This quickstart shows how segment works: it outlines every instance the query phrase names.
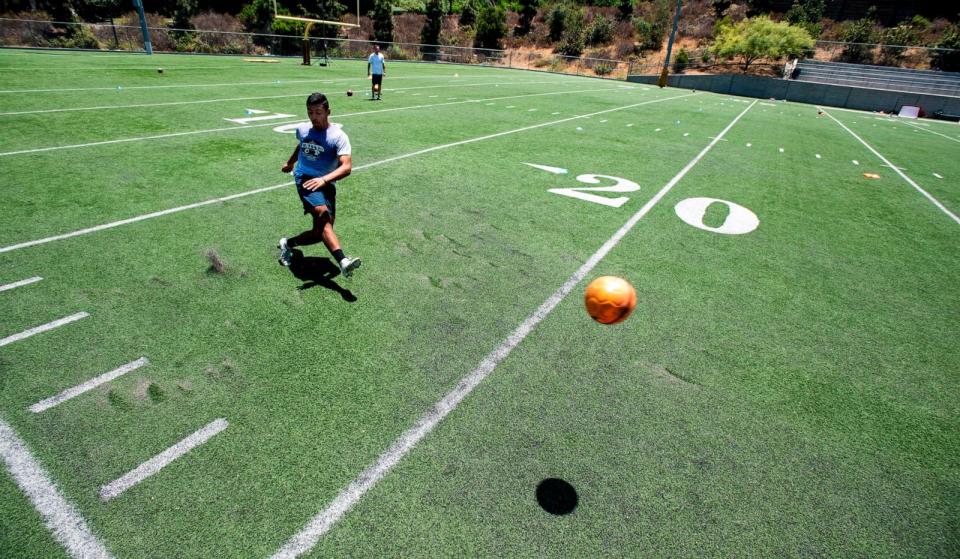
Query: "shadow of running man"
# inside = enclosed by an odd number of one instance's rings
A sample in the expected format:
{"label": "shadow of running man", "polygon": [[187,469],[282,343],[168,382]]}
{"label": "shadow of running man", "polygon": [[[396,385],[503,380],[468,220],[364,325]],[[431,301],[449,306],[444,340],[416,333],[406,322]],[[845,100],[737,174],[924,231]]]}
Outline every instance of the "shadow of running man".
{"label": "shadow of running man", "polygon": [[351,303],[357,301],[357,297],[349,290],[331,280],[341,274],[340,269],[327,257],[305,257],[301,251],[293,249],[293,256],[289,268],[293,275],[304,282],[298,289],[304,290],[319,286],[339,293],[344,300]]}

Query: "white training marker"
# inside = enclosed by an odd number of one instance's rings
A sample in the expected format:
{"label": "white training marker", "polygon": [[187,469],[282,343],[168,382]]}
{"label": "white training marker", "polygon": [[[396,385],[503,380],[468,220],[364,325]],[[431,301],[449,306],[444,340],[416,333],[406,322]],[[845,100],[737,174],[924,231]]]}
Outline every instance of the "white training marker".
{"label": "white training marker", "polygon": [[752,143],[748,143],[750,142],[746,143],[746,147],[752,147]]}
{"label": "white training marker", "polygon": [[108,501],[118,496],[128,489],[155,474],[181,456],[198,446],[204,443],[227,427],[228,423],[226,419],[220,418],[215,420],[159,454],[109,484],[102,486],[100,490],[100,498],[104,501]]}
{"label": "white training marker", "polygon": [[943,179],[943,176],[935,172],[934,171],[933,176],[934,176],[939,179]]}
{"label": "white training marker", "polygon": [[778,148],[779,153],[784,153],[784,148]]}
{"label": "white training marker", "polygon": [[4,285],[0,285],[0,292],[35,283],[42,280],[42,277],[37,276],[8,284]]}
{"label": "white training marker", "polygon": [[439,96],[437,95],[429,95],[428,98],[436,98]]}
{"label": "white training marker", "polygon": [[657,128],[656,130],[655,128],[655,132],[659,132],[663,130],[661,128]]}
{"label": "white training marker", "polygon": [[551,115],[558,115],[561,113],[557,112],[552,112]]}
{"label": "white training marker", "polygon": [[608,119],[604,119],[599,121],[600,123],[604,123],[608,122]]}
{"label": "white training marker", "polygon": [[511,105],[504,107],[507,109],[511,109],[516,107],[512,105]]}
{"label": "white training marker", "polygon": [[815,154],[816,159],[821,159],[821,154]]}
{"label": "white training marker", "polygon": [[578,126],[577,128],[576,126],[576,130],[578,131],[582,131],[583,129],[583,128]]}
{"label": "white training marker", "polygon": [[626,124],[626,127],[630,127],[634,126],[633,123],[630,123]]}
{"label": "white training marker", "polygon": [[492,102],[491,102],[490,103],[486,103],[485,106],[492,106],[496,104]]}
{"label": "white training marker", "polygon": [[685,137],[689,136],[689,133],[684,133],[683,136]]}
{"label": "white training marker", "polygon": [[538,110],[535,108],[531,108],[530,110],[529,108],[527,112],[534,112]]}
{"label": "white training marker", "polygon": [[43,332],[51,330],[64,325],[81,319],[90,315],[85,312],[80,312],[30,329],[23,332],[0,339],[0,347],[13,343]]}
{"label": "white training marker", "polygon": [[105,383],[113,380],[129,372],[137,369],[150,363],[146,357],[141,357],[114,370],[100,375],[81,384],[66,390],[55,396],[43,400],[34,404],[27,409],[37,414],[82,394]]}
{"label": "white training marker", "polygon": [[852,160],[852,162],[853,164],[858,166],[859,165],[859,161],[855,160]]}

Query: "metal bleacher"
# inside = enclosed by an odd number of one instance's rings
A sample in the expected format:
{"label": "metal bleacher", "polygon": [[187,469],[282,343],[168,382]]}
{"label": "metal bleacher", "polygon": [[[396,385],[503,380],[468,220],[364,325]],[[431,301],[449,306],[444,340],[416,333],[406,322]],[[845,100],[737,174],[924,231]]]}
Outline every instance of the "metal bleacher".
{"label": "metal bleacher", "polygon": [[810,60],[801,60],[797,67],[796,80],[800,81],[905,92],[960,97],[960,73],[924,70]]}

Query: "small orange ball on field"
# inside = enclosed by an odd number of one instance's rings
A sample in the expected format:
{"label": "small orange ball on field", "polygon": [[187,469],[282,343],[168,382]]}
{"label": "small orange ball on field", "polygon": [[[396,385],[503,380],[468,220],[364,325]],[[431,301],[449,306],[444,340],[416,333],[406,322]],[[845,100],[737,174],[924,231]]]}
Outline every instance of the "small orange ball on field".
{"label": "small orange ball on field", "polygon": [[603,324],[614,324],[624,321],[632,312],[635,308],[637,303],[637,295],[632,285],[623,278],[612,276],[603,276],[595,279],[587,286],[584,296],[584,301],[588,314],[596,321]]}

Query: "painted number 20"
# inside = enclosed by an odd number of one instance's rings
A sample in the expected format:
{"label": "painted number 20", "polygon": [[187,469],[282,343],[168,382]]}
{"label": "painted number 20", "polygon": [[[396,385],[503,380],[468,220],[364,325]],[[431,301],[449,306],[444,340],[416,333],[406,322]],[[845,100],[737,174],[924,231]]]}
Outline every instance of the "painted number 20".
{"label": "painted number 20", "polygon": [[[675,206],[675,212],[682,221],[696,228],[721,234],[736,235],[750,233],[759,226],[759,219],[751,210],[738,204],[724,200],[702,197],[684,199]],[[593,193],[598,192],[619,194],[640,191],[640,185],[630,180],[615,176],[596,174],[583,174],[576,177],[576,181],[587,184],[599,184],[605,181],[613,181],[614,185],[593,187],[558,188],[548,189],[549,192],[610,207],[619,208],[630,200],[627,196],[611,197],[603,196]],[[705,225],[704,220],[708,208],[715,204],[726,205],[727,215],[723,223],[717,226]],[[555,174],[566,174],[567,170],[562,168],[530,163],[525,163],[526,165]]]}
{"label": "painted number 20", "polygon": [[576,177],[577,181],[589,184],[600,184],[602,178],[616,182],[613,186],[566,188],[549,189],[549,192],[582,200],[612,207],[619,207],[629,201],[629,197],[624,196],[613,198],[591,194],[590,192],[627,193],[640,190],[640,185],[627,179],[612,176],[595,174],[584,174]]}

